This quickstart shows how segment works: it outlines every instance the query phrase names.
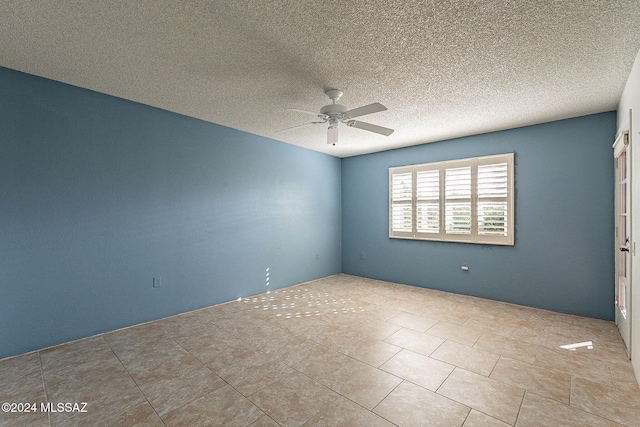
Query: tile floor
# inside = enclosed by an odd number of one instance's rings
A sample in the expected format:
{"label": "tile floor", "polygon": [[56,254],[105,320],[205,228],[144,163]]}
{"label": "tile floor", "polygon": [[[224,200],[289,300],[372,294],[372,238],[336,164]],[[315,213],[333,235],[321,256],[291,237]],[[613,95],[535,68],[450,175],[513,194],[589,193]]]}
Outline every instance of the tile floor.
{"label": "tile floor", "polygon": [[[0,361],[0,402],[36,403],[37,413],[0,413],[0,426],[335,426],[619,426],[640,426],[640,393],[616,327],[609,322],[561,314],[470,297],[344,275],[337,275],[246,299],[218,305]],[[40,404],[87,402],[86,412],[41,412]],[[592,341],[592,348],[581,346],[572,351],[559,346]]]}

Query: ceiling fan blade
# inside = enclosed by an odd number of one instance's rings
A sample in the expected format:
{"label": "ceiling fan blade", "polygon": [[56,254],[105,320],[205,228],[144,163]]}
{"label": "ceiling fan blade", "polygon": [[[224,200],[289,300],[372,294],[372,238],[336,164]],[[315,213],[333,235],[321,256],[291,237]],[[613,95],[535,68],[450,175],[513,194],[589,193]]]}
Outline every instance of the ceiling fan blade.
{"label": "ceiling fan blade", "polygon": [[346,111],[344,114],[350,118],[353,118],[365,115],[383,111],[388,109],[380,103],[373,103],[371,104]]}
{"label": "ceiling fan blade", "polygon": [[328,129],[327,138],[327,144],[331,144],[335,145],[336,142],[337,144],[338,138],[338,128],[336,127],[331,127]]}
{"label": "ceiling fan blade", "polygon": [[368,123],[354,120],[347,123],[349,126],[376,133],[387,136],[391,135],[395,130],[388,128]]}
{"label": "ceiling fan blade", "polygon": [[280,133],[285,132],[296,129],[302,128],[316,124],[321,124],[325,122],[311,122],[309,123],[308,123],[291,127],[275,131],[275,133]]}
{"label": "ceiling fan blade", "polygon": [[312,112],[310,111],[292,108],[287,108],[287,110],[292,111],[308,114],[313,115],[317,117],[322,118],[328,117],[327,115],[316,112]]}

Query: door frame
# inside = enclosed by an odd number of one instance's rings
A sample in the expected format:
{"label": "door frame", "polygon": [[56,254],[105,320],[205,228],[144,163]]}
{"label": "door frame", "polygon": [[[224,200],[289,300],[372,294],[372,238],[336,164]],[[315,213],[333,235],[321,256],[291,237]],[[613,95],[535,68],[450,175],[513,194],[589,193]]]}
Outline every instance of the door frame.
{"label": "door frame", "polygon": [[[613,145],[614,154],[615,188],[615,248],[615,321],[627,351],[627,355],[631,358],[631,317],[632,313],[631,300],[632,286],[631,288],[632,261],[631,256],[635,254],[635,245],[631,236],[631,211],[632,207],[631,198],[631,181],[632,177],[631,162],[630,131],[619,133]],[[620,160],[625,161],[622,165]]]}

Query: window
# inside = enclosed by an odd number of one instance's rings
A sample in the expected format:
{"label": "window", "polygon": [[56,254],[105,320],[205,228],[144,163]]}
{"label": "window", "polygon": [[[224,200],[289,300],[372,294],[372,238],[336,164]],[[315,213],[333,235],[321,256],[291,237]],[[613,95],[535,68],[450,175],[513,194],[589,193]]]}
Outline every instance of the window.
{"label": "window", "polygon": [[513,174],[514,154],[499,155],[389,168],[389,237],[400,238],[510,245],[514,245],[514,231]]}

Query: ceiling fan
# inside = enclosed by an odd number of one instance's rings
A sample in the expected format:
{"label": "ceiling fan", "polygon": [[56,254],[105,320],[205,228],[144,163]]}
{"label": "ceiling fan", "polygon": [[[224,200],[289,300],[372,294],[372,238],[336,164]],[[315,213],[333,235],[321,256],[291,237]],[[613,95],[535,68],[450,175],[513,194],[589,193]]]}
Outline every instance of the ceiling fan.
{"label": "ceiling fan", "polygon": [[327,143],[335,145],[338,140],[338,124],[343,123],[349,126],[387,136],[391,135],[394,131],[393,129],[355,120],[354,118],[370,114],[387,110],[387,108],[379,103],[374,103],[353,109],[349,110],[344,106],[336,103],[344,93],[337,89],[329,89],[325,93],[332,101],[332,103],[321,108],[319,113],[293,108],[288,108],[288,110],[314,115],[320,120],[276,131],[276,134],[317,124],[329,124],[327,136]]}

